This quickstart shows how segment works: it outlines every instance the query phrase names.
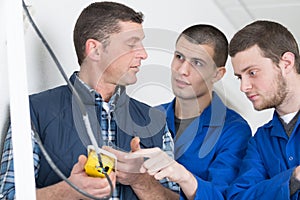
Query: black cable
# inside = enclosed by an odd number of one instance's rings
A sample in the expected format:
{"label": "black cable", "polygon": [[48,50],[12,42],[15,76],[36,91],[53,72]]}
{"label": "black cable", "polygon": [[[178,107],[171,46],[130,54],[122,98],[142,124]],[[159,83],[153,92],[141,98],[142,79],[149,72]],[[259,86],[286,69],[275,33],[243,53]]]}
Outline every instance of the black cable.
{"label": "black cable", "polygon": [[[57,175],[61,178],[69,185],[75,190],[85,196],[91,199],[98,200],[106,200],[110,199],[111,196],[103,198],[98,198],[94,196],[89,194],[83,190],[82,190],[79,188],[68,179],[60,170],[54,163],[44,147],[40,138],[39,135],[34,127],[33,123],[31,121],[31,128],[34,134],[34,138],[35,138],[44,156],[51,168],[55,171]],[[108,176],[106,172],[105,174],[106,178],[109,180],[110,184],[112,184],[109,177]],[[111,186],[112,188],[112,185]]]}
{"label": "black cable", "polygon": [[[25,0],[22,0],[22,2],[23,8],[33,28],[37,34],[48,51],[52,59],[53,59],[61,74],[67,83],[68,86],[75,98],[78,104],[84,120],[86,128],[88,133],[90,133],[91,129],[90,124],[86,110],[84,105],[78,93],[69,80],[63,69],[61,65],[51,48],[48,43],[43,36],[36,25],[31,16],[24,1]],[[97,200],[105,200],[110,199],[113,193],[113,187],[112,182],[105,170],[102,170],[105,176],[109,183],[111,189],[110,194],[110,196],[105,198],[98,198],[91,195],[78,188],[77,186],[70,182],[60,170],[55,165],[45,149],[34,127],[32,126],[34,133],[35,138],[40,146],[41,150],[47,161],[51,167],[57,174],[59,176],[65,181],[73,188],[77,191],[86,196],[89,198]],[[100,167],[103,169],[103,164],[101,158],[100,153],[98,153],[98,159]],[[93,143],[93,139],[91,138],[92,143]]]}
{"label": "black cable", "polygon": [[64,79],[67,83],[67,84],[71,91],[75,96],[79,104],[80,110],[83,115],[88,115],[84,106],[81,102],[82,102],[77,92],[73,86],[70,82],[61,65],[51,48],[48,43],[43,36],[36,25],[31,16],[24,1],[25,0],[22,0],[23,8],[26,14],[29,19],[29,21],[34,29],[38,36],[41,40],[44,46],[45,46],[49,53],[51,57],[55,63]]}

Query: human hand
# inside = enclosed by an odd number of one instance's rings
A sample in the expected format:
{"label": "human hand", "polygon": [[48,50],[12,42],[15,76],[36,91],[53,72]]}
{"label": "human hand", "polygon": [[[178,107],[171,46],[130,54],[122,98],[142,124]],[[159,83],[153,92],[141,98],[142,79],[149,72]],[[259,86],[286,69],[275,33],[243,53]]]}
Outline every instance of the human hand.
{"label": "human hand", "polygon": [[163,151],[159,148],[155,148],[145,149],[141,149],[132,153],[128,156],[129,158],[144,157],[148,158],[143,164],[140,169],[141,174],[146,172],[151,175],[154,176],[155,179],[160,180],[164,178],[169,178],[170,181],[177,182],[186,181],[186,177],[190,177],[190,174],[182,165],[178,163]]}
{"label": "human hand", "polygon": [[300,181],[300,165],[296,167],[294,171],[295,178],[299,181]]}
{"label": "human hand", "polygon": [[[101,198],[106,197],[110,195],[111,189],[108,180],[105,178],[91,177],[86,174],[84,170],[84,166],[87,160],[87,157],[83,155],[79,155],[78,162],[74,165],[69,178],[68,179],[77,186],[81,189],[90,194],[98,198]],[[116,179],[116,173],[112,171],[109,175],[110,178],[114,187],[115,187]],[[82,195],[82,194],[78,194],[77,198],[81,198],[84,199],[87,198]]]}
{"label": "human hand", "polygon": [[142,173],[146,172],[150,175],[154,176],[155,179],[160,180],[167,177],[170,181],[175,182],[179,184],[181,189],[185,194],[188,199],[194,199],[196,190],[197,190],[198,184],[196,179],[191,172],[188,171],[184,166],[180,164],[170,157],[167,153],[156,147],[157,148],[141,149],[136,151],[129,154],[128,157],[129,158],[145,157],[148,158],[141,167],[140,172]]}
{"label": "human hand", "polygon": [[[117,150],[107,146],[105,146],[101,148],[112,153],[117,157],[117,181],[124,185],[132,185],[137,184],[137,182],[141,180],[141,176],[144,176],[140,172],[141,165],[143,164],[144,160],[143,158],[128,158],[126,157],[130,154],[129,153]],[[133,138],[130,144],[131,146],[131,152],[133,152],[140,149],[139,139],[140,138],[137,137]]]}
{"label": "human hand", "polygon": [[131,150],[131,152],[136,152],[134,151],[140,150],[140,143],[139,145],[140,141],[140,138],[139,137],[135,137],[131,140],[130,144]]}

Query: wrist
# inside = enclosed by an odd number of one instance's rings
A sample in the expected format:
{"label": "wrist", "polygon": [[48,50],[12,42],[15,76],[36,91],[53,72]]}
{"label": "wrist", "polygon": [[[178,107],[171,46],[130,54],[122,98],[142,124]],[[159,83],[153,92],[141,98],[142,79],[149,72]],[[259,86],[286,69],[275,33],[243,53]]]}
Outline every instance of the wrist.
{"label": "wrist", "polygon": [[156,180],[151,176],[147,173],[140,173],[138,177],[134,183],[135,184],[131,184],[132,189],[137,190],[146,190],[150,189],[151,186],[153,182],[159,182]]}
{"label": "wrist", "polygon": [[299,166],[297,167],[296,167],[294,171],[292,176],[297,180],[300,181],[300,166]]}
{"label": "wrist", "polygon": [[132,185],[131,183],[131,187],[134,189],[142,190],[147,189],[147,184],[146,184],[150,178],[150,177],[151,176],[146,173],[141,173],[143,174],[139,174],[139,175],[136,179]]}
{"label": "wrist", "polygon": [[178,183],[182,191],[188,199],[194,199],[198,186],[198,184],[197,180],[193,174],[189,171],[184,168],[183,171],[182,169],[184,175]]}
{"label": "wrist", "polygon": [[181,165],[180,164],[181,168],[180,170],[182,174],[181,178],[177,181],[179,185],[180,184],[184,184],[193,182],[195,182],[191,180],[195,180],[196,182],[196,180],[192,173],[185,168],[185,167]]}
{"label": "wrist", "polygon": [[[62,181],[60,182],[50,186],[39,189],[36,190],[36,199],[71,199],[75,197],[74,195],[74,191],[66,182]],[[78,194],[79,196],[79,193]]]}

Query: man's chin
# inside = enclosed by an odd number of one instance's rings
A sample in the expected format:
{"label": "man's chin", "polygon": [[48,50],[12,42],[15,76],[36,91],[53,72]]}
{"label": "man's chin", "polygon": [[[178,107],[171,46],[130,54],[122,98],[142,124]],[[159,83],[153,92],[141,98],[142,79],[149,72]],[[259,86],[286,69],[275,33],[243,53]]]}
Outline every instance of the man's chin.
{"label": "man's chin", "polygon": [[132,85],[136,83],[137,81],[137,79],[133,80],[132,80],[124,82],[119,82],[118,86],[119,85],[124,86]]}
{"label": "man's chin", "polygon": [[255,110],[258,111],[266,110],[267,109],[274,108],[274,106],[270,106],[269,104],[269,106],[265,105],[253,105]]}

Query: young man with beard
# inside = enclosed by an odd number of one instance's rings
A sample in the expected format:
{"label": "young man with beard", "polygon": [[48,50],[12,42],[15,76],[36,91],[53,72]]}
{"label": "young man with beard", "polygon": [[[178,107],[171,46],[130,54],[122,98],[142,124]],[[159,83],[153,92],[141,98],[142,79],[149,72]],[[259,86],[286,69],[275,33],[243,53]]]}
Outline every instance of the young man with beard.
{"label": "young man with beard", "polygon": [[237,32],[232,39],[229,46],[229,50],[235,75],[240,79],[241,83],[240,89],[252,103],[256,110],[262,110],[271,108],[275,109],[272,120],[259,128],[254,136],[249,143],[247,153],[243,161],[238,178],[237,178],[229,189],[227,195],[228,199],[244,200],[271,199],[299,199],[300,179],[300,121],[299,117],[300,101],[300,65],[298,45],[292,34],[285,27],[278,23],[270,21],[255,21]]}
{"label": "young man with beard", "polygon": [[228,55],[228,43],[224,34],[219,30],[213,26],[205,24],[199,24],[187,28],[180,34],[176,42],[176,47],[171,66],[172,74],[171,79],[172,87],[175,98],[170,102],[161,106],[166,113],[168,126],[174,138],[175,160],[171,159],[164,152],[157,148],[139,150],[133,153],[131,157],[138,156],[151,157],[145,161],[141,169],[142,172],[147,172],[159,180],[166,177],[173,181],[178,183],[181,189],[180,199],[204,199],[209,200],[224,199],[224,192],[229,185],[237,176],[239,167],[246,150],[246,145],[251,135],[251,130],[247,123],[239,114],[225,106],[221,99],[213,89],[214,84],[222,79],[226,71],[225,66]]}

